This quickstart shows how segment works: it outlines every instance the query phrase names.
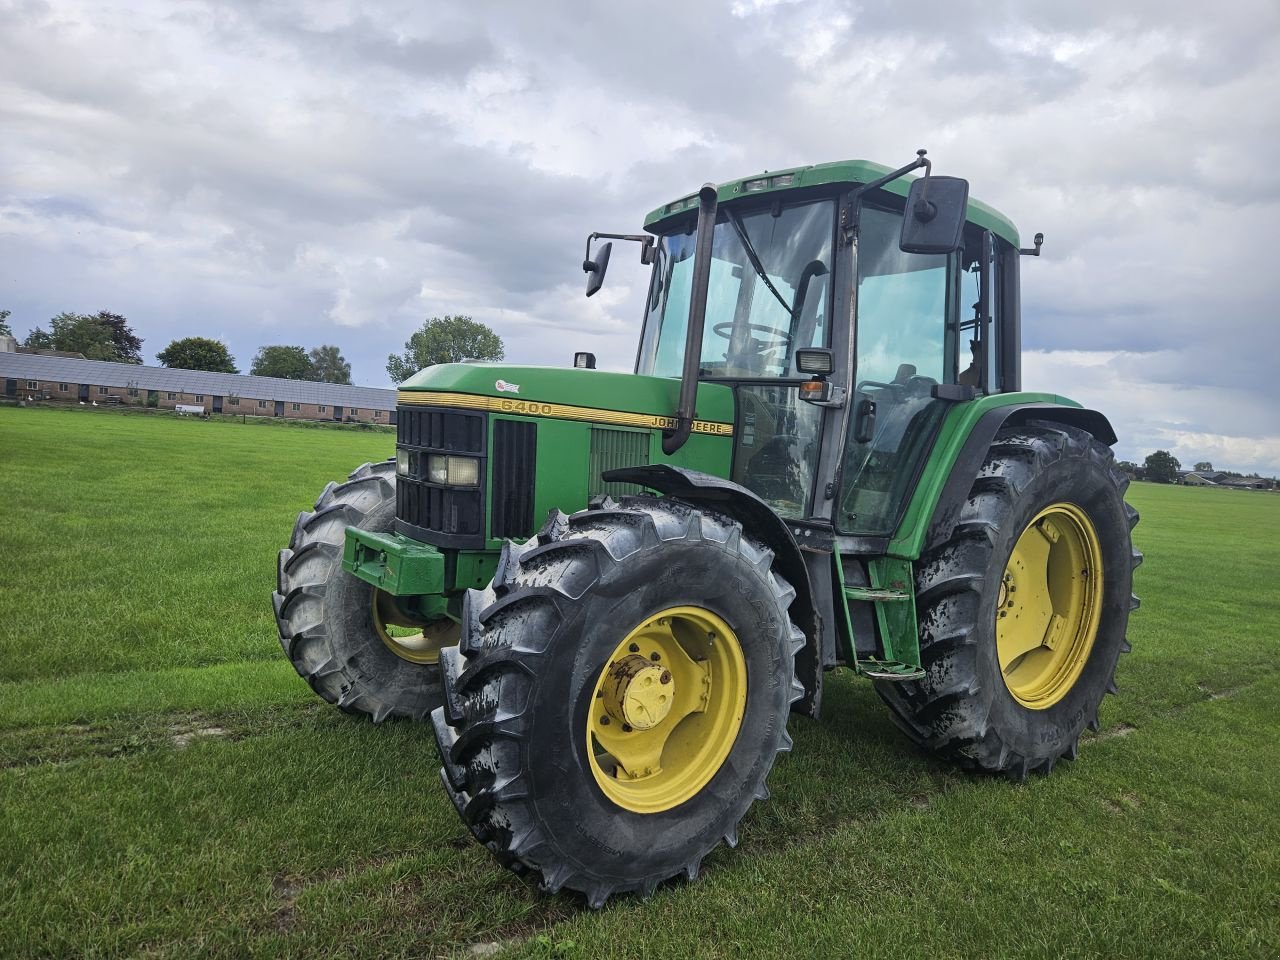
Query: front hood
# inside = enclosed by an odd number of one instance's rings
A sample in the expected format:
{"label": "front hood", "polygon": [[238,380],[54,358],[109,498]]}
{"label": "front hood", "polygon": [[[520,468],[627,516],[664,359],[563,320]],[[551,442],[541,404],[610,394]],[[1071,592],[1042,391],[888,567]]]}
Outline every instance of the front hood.
{"label": "front hood", "polygon": [[[429,394],[450,394],[448,405],[464,405],[498,412],[579,419],[598,419],[573,415],[573,411],[607,411],[636,414],[664,419],[673,417],[678,401],[680,380],[577,368],[527,366],[490,362],[439,364],[426,368],[399,385],[399,403],[430,403]],[[702,430],[698,432],[730,433],[734,417],[732,391],[725,385],[702,383],[697,390],[696,418],[704,424],[724,424],[728,430]],[[633,425],[671,427],[671,423],[638,423]],[[457,398],[474,397],[474,402],[456,403]]]}

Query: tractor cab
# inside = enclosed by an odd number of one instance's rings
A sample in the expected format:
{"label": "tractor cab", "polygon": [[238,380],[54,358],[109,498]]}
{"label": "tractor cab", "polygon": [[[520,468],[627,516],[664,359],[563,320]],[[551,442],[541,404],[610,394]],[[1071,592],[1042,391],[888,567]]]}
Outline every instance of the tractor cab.
{"label": "tractor cab", "polygon": [[[706,287],[705,318],[696,378],[733,389],[736,415],[732,479],[760,496],[788,520],[820,519],[851,535],[882,537],[892,532],[944,414],[957,401],[1018,388],[1017,233],[1007,219],[974,200],[956,211],[964,221],[956,248],[943,252],[906,252],[901,247],[909,181],[895,179],[867,189],[895,172],[879,164],[852,161],[762,174],[719,186]],[[679,377],[682,373],[693,291],[698,207],[697,196],[677,200],[649,213],[645,226],[655,234],[652,270],[635,372],[646,376]],[[815,379],[829,384],[818,391],[807,389]]]}

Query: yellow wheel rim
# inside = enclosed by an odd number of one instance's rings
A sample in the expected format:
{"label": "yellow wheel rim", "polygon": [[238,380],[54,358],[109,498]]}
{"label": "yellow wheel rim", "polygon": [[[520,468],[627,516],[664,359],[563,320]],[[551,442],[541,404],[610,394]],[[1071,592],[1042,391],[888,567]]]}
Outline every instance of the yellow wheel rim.
{"label": "yellow wheel rim", "polygon": [[995,627],[998,657],[1005,684],[1016,701],[1032,709],[1045,709],[1059,702],[1078,680],[1092,650],[1101,614],[1103,579],[1101,548],[1095,528],[1086,513],[1074,504],[1062,502],[1050,505],[1036,515],[1015,544],[999,588]]}
{"label": "yellow wheel rim", "polygon": [[371,618],[375,631],[386,646],[400,658],[418,664],[433,664],[438,662],[440,649],[457,642],[460,635],[460,625],[448,619],[425,622],[403,610],[395,596],[373,587]]}
{"label": "yellow wheel rim", "polygon": [[703,607],[681,606],[661,610],[633,629],[613,651],[596,681],[587,721],[586,740],[593,776],[608,798],[623,808],[638,813],[655,813],[671,809],[693,797],[712,779],[727,757],[739,733],[746,705],[747,669],[738,638],[725,621]]}

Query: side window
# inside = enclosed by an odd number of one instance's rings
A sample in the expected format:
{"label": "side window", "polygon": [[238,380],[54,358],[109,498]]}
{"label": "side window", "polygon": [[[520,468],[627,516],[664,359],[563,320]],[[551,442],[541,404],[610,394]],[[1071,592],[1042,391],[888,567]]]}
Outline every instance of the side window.
{"label": "side window", "polygon": [[940,382],[948,381],[945,319],[947,298],[948,257],[940,255],[907,254],[898,250],[897,241],[902,216],[868,208],[862,212],[859,250],[857,380],[889,383],[917,376]]}
{"label": "side window", "polygon": [[807,515],[818,453],[822,408],[801,400],[795,386],[753,385],[737,387],[738,422],[732,480],[757,494],[784,518],[798,519]]}
{"label": "side window", "polygon": [[891,534],[948,405],[933,396],[933,386],[956,380],[956,256],[908,254],[898,248],[902,214],[863,207],[858,238],[857,336],[855,383],[836,523],[841,532],[881,536]]}

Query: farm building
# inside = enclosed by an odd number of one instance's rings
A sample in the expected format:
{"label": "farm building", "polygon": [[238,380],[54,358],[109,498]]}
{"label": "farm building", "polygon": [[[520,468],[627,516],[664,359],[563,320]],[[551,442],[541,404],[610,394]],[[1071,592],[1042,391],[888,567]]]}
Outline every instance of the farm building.
{"label": "farm building", "polygon": [[1179,471],[1179,483],[1191,486],[1212,486],[1233,489],[1247,489],[1268,490],[1273,488],[1273,482],[1264,478],[1235,476],[1222,471]]}
{"label": "farm building", "polygon": [[150,406],[162,409],[201,408],[204,412],[301,419],[395,424],[396,391],[387,389],[157,367],[5,351],[0,351],[0,384],[5,398],[108,405]]}
{"label": "farm building", "polygon": [[1223,474],[1217,471],[1179,471],[1179,482],[1184,485],[1197,486],[1216,486]]}

